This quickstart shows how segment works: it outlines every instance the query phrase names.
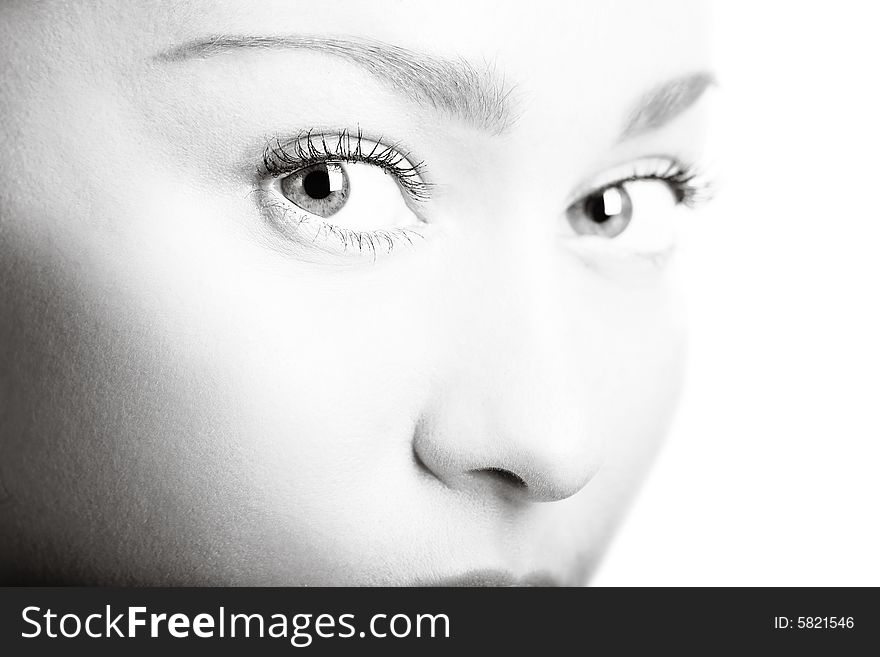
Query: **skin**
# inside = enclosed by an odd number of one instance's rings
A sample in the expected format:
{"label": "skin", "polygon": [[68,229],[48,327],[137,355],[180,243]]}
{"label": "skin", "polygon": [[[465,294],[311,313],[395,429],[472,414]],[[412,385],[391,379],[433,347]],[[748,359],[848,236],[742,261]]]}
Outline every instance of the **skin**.
{"label": "skin", "polygon": [[[560,235],[572,197],[607,167],[654,154],[701,156],[703,112],[699,103],[666,126],[618,144],[616,134],[635,98],[666,79],[710,67],[704,18],[698,3],[560,2],[553,12],[540,4],[455,3],[231,1],[3,3],[0,23],[2,160],[0,178],[0,575],[6,581],[166,584],[402,584],[506,578],[578,584],[586,582],[665,432],[678,395],[685,344],[674,258],[657,265],[622,248],[571,249]],[[254,174],[268,137],[317,127],[346,126],[404,141],[425,161],[436,189],[423,239],[375,259],[345,257],[293,246],[269,225],[254,199]],[[448,58],[490,63],[513,88],[517,114],[510,130],[498,135],[418,107],[341,59],[304,51],[240,52],[173,64],[156,62],[155,54],[189,40],[220,33],[341,35],[370,38]]]}

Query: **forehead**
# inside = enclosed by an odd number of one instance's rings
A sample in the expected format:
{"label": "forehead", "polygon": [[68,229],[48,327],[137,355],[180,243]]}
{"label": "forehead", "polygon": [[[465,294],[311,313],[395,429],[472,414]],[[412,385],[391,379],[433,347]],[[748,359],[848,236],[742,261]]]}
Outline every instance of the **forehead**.
{"label": "forehead", "polygon": [[701,66],[708,58],[707,3],[688,0],[670,0],[660,3],[643,0],[547,0],[539,2],[484,0],[446,0],[442,2],[328,0],[317,2],[302,0],[155,0],[139,3],[120,3],[109,0],[94,0],[86,3],[47,2],[36,6],[24,2],[9,11],[43,32],[45,47],[89,52],[104,51],[106,63],[130,64],[179,43],[216,34],[267,35],[304,34],[370,38],[441,56],[459,57],[491,67],[516,84],[527,80],[534,94],[560,92],[560,82],[578,87],[591,86],[595,94],[610,93],[622,76],[636,87]]}

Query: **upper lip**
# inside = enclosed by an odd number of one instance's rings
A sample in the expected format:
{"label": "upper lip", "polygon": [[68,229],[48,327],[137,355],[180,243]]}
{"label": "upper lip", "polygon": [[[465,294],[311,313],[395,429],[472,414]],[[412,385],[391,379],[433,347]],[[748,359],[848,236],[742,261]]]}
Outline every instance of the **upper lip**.
{"label": "upper lip", "polygon": [[468,571],[464,573],[431,581],[422,582],[421,584],[427,586],[452,587],[554,587],[561,586],[559,582],[547,572],[539,571],[530,572],[523,576],[518,577],[505,570],[484,569]]}

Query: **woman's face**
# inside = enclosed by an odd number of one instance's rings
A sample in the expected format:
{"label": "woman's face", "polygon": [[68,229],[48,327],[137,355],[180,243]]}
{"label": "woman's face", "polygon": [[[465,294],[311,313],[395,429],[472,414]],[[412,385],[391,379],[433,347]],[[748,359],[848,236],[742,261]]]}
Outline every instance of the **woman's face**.
{"label": "woman's face", "polygon": [[702,194],[694,169],[702,161],[703,93],[709,82],[706,21],[697,2],[370,2],[208,1],[94,2],[4,3],[0,16],[2,161],[0,165],[0,566],[5,577],[106,583],[239,584],[582,583],[587,579],[666,428],[679,386],[683,341],[681,309],[674,282],[673,232]]}

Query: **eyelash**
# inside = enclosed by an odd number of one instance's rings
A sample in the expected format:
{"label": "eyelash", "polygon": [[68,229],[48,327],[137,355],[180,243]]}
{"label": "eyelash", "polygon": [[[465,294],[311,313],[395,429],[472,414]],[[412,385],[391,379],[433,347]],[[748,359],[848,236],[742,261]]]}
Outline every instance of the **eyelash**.
{"label": "eyelash", "polygon": [[362,147],[364,139],[362,132],[359,128],[354,134],[346,130],[333,134],[309,130],[301,133],[285,145],[277,138],[268,144],[263,155],[263,174],[276,178],[308,166],[329,161],[350,162],[361,162],[373,165],[392,175],[402,187],[416,202],[423,203],[430,199],[431,185],[423,180],[426,168],[423,160],[414,164],[409,160],[410,153],[402,148],[399,141],[387,146],[382,144],[381,138],[372,142],[373,146],[366,152]]}
{"label": "eyelash", "polygon": [[678,204],[691,208],[696,208],[710,201],[714,194],[714,186],[703,170],[695,164],[662,156],[643,158],[632,165],[632,173],[624,177],[618,177],[609,182],[593,188],[578,198],[584,198],[588,195],[600,194],[614,187],[619,187],[631,182],[652,181],[663,182],[669,186]]}

